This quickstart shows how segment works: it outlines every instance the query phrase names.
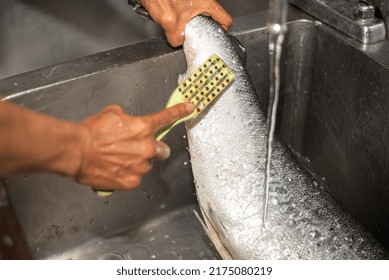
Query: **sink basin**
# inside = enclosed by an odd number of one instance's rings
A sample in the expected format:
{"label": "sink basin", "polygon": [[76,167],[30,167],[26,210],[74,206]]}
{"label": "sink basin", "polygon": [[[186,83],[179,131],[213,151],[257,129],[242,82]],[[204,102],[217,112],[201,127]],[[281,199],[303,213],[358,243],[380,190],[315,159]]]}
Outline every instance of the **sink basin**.
{"label": "sink basin", "polygon": [[[389,105],[388,59],[381,51],[389,49],[387,41],[366,47],[323,25],[311,20],[304,13],[291,8],[289,14],[288,34],[284,48],[282,71],[282,94],[278,118],[278,135],[289,147],[303,165],[344,207],[387,246],[389,242],[389,189],[387,184],[389,161],[387,125],[389,121],[385,106]],[[68,178],[51,174],[27,174],[6,178],[2,178],[34,258],[39,259],[216,259],[220,258],[193,213],[198,211],[184,126],[180,126],[169,134],[166,141],[172,149],[171,158],[162,162],[155,162],[153,169],[144,179],[140,187],[133,191],[118,191],[108,198],[99,198],[89,187],[81,186]],[[78,121],[113,103],[121,105],[129,114],[137,115],[151,113],[162,108],[169,95],[176,86],[178,75],[186,70],[183,50],[170,48],[162,38],[145,41],[0,80],[0,92],[5,93],[6,99],[26,107],[64,119]],[[268,61],[266,23],[267,11],[238,18],[231,32],[243,43],[247,53],[247,69],[263,105],[267,105],[268,81]]]}

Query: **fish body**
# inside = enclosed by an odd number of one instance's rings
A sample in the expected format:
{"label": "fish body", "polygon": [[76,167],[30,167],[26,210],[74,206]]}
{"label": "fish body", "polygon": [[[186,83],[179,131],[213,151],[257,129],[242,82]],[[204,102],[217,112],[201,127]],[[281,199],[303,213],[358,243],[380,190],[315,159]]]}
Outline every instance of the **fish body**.
{"label": "fish body", "polygon": [[273,152],[269,199],[270,203],[266,226],[262,225],[265,165],[267,133],[265,114],[260,110],[260,104],[235,44],[228,34],[209,17],[197,16],[186,25],[184,49],[189,73],[193,71],[211,55],[215,53],[224,60],[236,75],[233,83],[220,97],[197,118],[186,124],[191,162],[199,205],[210,237],[224,258],[243,259],[372,259],[387,258],[389,253],[347,213],[338,205],[336,201],[301,168],[287,148],[275,139]]}

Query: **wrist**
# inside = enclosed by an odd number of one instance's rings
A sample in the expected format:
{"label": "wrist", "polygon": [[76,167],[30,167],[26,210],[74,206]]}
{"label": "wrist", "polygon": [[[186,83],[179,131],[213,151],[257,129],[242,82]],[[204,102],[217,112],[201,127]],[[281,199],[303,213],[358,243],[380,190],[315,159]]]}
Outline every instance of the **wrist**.
{"label": "wrist", "polygon": [[90,132],[88,128],[80,124],[75,123],[71,123],[72,131],[69,135],[68,141],[63,153],[64,153],[61,162],[59,166],[62,170],[58,170],[65,175],[70,176],[76,178],[82,173],[83,166],[85,161],[85,157],[88,150],[89,144],[91,140]]}
{"label": "wrist", "polygon": [[7,102],[0,102],[0,175],[10,175],[25,172],[54,172],[69,176],[76,176],[81,168],[83,160],[83,156],[91,139],[89,130],[77,123],[56,119],[54,117],[32,111]]}
{"label": "wrist", "polygon": [[84,160],[84,156],[90,139],[90,134],[87,128],[77,123],[69,122],[62,122],[61,131],[57,133],[58,138],[55,140],[57,145],[54,147],[58,152],[52,152],[52,157],[45,161],[43,169],[49,171],[76,178],[81,171]]}

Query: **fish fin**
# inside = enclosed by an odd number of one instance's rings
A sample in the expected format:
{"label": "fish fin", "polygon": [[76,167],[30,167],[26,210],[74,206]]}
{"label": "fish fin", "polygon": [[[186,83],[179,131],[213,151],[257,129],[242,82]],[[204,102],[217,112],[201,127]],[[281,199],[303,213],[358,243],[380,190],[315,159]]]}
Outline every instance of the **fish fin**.
{"label": "fish fin", "polygon": [[214,227],[220,235],[222,235],[226,240],[228,237],[228,232],[226,228],[222,222],[217,216],[210,205],[209,206],[209,210],[207,213],[207,215],[210,219],[211,220]]}
{"label": "fish fin", "polygon": [[199,214],[196,210],[193,210],[194,213],[197,219],[201,225],[204,231],[207,232],[208,235],[208,229],[205,223],[202,219]]}
{"label": "fish fin", "polygon": [[215,227],[210,219],[202,207],[200,206],[201,213],[203,217],[203,221],[201,218],[198,213],[194,211],[197,218],[205,230],[208,236],[214,245],[216,249],[220,255],[224,260],[233,260],[233,258],[231,254],[227,248],[224,245],[217,232]]}

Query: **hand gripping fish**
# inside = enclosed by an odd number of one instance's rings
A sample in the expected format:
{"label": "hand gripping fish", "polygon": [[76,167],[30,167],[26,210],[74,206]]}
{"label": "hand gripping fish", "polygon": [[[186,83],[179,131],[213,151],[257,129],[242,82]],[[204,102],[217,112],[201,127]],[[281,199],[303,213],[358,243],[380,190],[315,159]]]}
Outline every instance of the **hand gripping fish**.
{"label": "hand gripping fish", "polygon": [[189,73],[193,71],[213,53],[218,54],[236,74],[235,80],[224,94],[197,118],[187,123],[189,147],[198,200],[208,234],[223,258],[244,259],[373,259],[388,258],[388,252],[367,232],[322,188],[300,167],[286,147],[276,140],[274,145],[270,191],[270,203],[266,226],[262,226],[263,203],[266,145],[266,119],[242,61],[240,53],[232,39],[218,24],[208,17],[198,16],[186,25],[184,49]]}

